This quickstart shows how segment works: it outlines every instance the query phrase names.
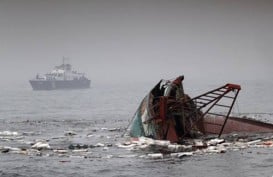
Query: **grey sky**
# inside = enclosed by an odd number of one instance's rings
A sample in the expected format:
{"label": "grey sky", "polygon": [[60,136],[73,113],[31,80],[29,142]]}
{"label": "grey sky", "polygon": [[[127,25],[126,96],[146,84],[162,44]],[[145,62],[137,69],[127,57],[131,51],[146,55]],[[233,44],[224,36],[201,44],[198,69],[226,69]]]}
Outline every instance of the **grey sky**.
{"label": "grey sky", "polygon": [[75,68],[85,72],[92,80],[106,82],[110,80],[118,81],[123,80],[157,80],[161,78],[172,78],[180,74],[184,74],[189,78],[213,78],[229,80],[240,79],[272,79],[273,53],[273,0],[219,0],[211,1],[201,0],[197,1],[191,0],[96,0],[0,0],[0,80],[7,80],[22,81],[32,78],[38,72],[43,73],[48,71],[60,63],[63,56],[68,57]]}

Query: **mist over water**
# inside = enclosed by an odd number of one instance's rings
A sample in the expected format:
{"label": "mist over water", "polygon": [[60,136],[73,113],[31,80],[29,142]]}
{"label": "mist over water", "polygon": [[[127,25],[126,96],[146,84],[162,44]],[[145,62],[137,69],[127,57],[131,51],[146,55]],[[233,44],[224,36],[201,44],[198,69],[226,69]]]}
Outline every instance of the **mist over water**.
{"label": "mist over water", "polygon": [[1,26],[0,33],[1,40],[0,49],[0,76],[2,81],[19,81],[31,79],[35,74],[48,72],[54,66],[60,64],[63,56],[68,58],[75,69],[83,71],[95,81],[108,82],[124,82],[130,80],[146,80],[151,81],[163,78],[172,78],[179,74],[185,74],[188,78],[203,79],[208,79],[212,78],[232,80],[237,79],[241,80],[270,79],[272,63],[273,40],[272,35],[273,2],[269,0],[257,1],[222,1],[181,1],[177,0],[165,1],[144,1],[140,0],[134,1],[121,0],[113,1],[89,1],[81,0],[76,2],[71,0],[60,1],[0,0],[0,22]]}
{"label": "mist over water", "polygon": [[[46,139],[53,148],[67,148],[72,144],[82,144],[95,145],[96,143],[111,144],[108,148],[98,148],[90,149],[89,158],[61,156],[44,151],[40,156],[5,153],[0,153],[0,176],[115,176],[180,176],[199,176],[203,174],[207,176],[272,176],[272,149],[250,149],[222,154],[195,156],[184,159],[172,159],[154,160],[134,158],[142,153],[117,148],[114,144],[125,141],[122,136],[139,104],[143,98],[160,79],[172,79],[180,75],[185,75],[184,86],[185,92],[193,97],[228,83],[240,84],[242,88],[232,114],[244,114],[253,118],[273,123],[272,67],[273,63],[273,22],[273,1],[269,0],[256,1],[252,0],[228,1],[222,0],[195,1],[166,0],[137,0],[133,1],[123,0],[110,1],[92,0],[61,0],[57,1],[49,0],[0,0],[0,132],[9,131],[19,133],[9,141],[0,135],[0,147],[4,146],[30,148],[29,142]],[[91,89],[72,90],[33,91],[28,81],[38,73],[43,74],[51,71],[54,66],[61,64],[63,57],[68,57],[74,69],[85,73],[91,81]],[[77,135],[69,137],[63,135],[68,131],[73,131]],[[118,131],[107,131],[113,129]]]}

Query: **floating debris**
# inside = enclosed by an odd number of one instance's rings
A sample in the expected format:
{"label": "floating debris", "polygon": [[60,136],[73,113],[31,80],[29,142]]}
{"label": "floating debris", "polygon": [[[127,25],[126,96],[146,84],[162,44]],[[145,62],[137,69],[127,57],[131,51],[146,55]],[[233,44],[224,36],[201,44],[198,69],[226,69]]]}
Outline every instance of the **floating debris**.
{"label": "floating debris", "polygon": [[[48,141],[44,140],[36,140],[34,143],[30,142],[26,145],[27,140],[23,146],[16,147],[8,146],[0,146],[0,154],[14,154],[32,156],[38,156],[47,157],[54,156],[66,158],[100,158],[104,159],[111,158],[141,158],[155,160],[174,158],[183,158],[195,155],[216,154],[224,153],[228,151],[236,151],[248,148],[273,148],[273,138],[270,134],[261,135],[261,134],[245,136],[240,136],[239,134],[235,136],[225,136],[230,139],[209,137],[194,139],[189,138],[184,140],[184,144],[172,143],[168,140],[157,140],[145,137],[133,138],[125,139],[125,141],[116,143],[115,147],[134,152],[129,154],[124,153],[112,155],[108,153],[112,151],[113,144],[106,142],[101,142],[93,145],[78,143],[74,143],[69,145],[64,148],[58,147],[54,148],[49,145]],[[93,149],[91,153],[91,148],[98,148],[99,150]],[[233,139],[229,137],[235,137]]]}
{"label": "floating debris", "polygon": [[32,136],[38,134],[34,132],[23,132],[22,135],[27,136]]}
{"label": "floating debris", "polygon": [[98,147],[104,147],[106,145],[102,143],[97,143],[97,144],[93,146]]}
{"label": "floating debris", "polygon": [[256,144],[261,142],[261,139],[257,139],[259,140],[255,140],[253,141],[247,142],[247,146],[248,145]]}
{"label": "floating debris", "polygon": [[268,138],[249,141],[248,142],[246,138],[240,141],[235,141],[233,140],[228,143],[225,139],[213,138],[205,140],[206,139],[195,139],[187,141],[187,145],[178,144],[174,143],[169,143],[169,141],[163,140],[155,140],[151,138],[144,137],[140,137],[137,139],[133,137],[131,141],[127,141],[121,144],[117,144],[117,147],[126,149],[132,151],[137,151],[150,154],[156,154],[149,157],[145,155],[139,156],[142,158],[161,158],[160,154],[162,153],[162,158],[166,157],[181,158],[187,156],[191,156],[195,154],[213,154],[226,153],[228,150],[233,151],[240,150],[248,148],[268,148],[273,147],[273,137],[270,141]]}
{"label": "floating debris", "polygon": [[205,140],[199,139],[194,139],[193,142],[193,146],[198,149],[205,148],[208,146],[206,142],[203,141]]}
{"label": "floating debris", "polygon": [[18,132],[6,131],[2,131],[4,132],[0,132],[0,136],[18,136],[19,135]]}
{"label": "floating debris", "polygon": [[72,136],[77,135],[77,133],[73,131],[66,131],[65,134],[65,136]]}
{"label": "floating debris", "polygon": [[61,136],[57,137],[53,137],[50,139],[63,139],[68,137],[65,136]]}
{"label": "floating debris", "polygon": [[147,157],[151,159],[163,159],[163,154],[161,153],[155,153],[153,154],[148,154]]}
{"label": "floating debris", "polygon": [[127,155],[122,155],[116,156],[119,158],[136,158],[138,156],[135,154],[129,154]]}
{"label": "floating debris", "polygon": [[224,139],[214,138],[216,139],[212,139],[208,141],[207,140],[207,144],[210,146],[217,146],[215,145],[223,143],[226,141]]}
{"label": "floating debris", "polygon": [[58,162],[65,163],[72,162],[69,160],[61,160]]}
{"label": "floating debris", "polygon": [[273,141],[271,140],[272,141],[267,141],[263,142],[263,145],[270,147],[272,147],[273,145]]}
{"label": "floating debris", "polygon": [[180,152],[178,153],[171,153],[170,156],[172,157],[183,158],[181,157],[192,156],[193,154],[193,152]]}
{"label": "floating debris", "polygon": [[88,149],[75,149],[71,151],[75,153],[84,152],[88,152]]}
{"label": "floating debris", "polygon": [[3,153],[18,154],[24,155],[35,156],[39,155],[40,157],[41,153],[41,152],[37,150],[33,149],[25,149],[14,147],[5,146],[3,147],[0,146],[0,152]]}
{"label": "floating debris", "polygon": [[107,130],[111,132],[117,131],[121,131],[121,128],[111,128]]}
{"label": "floating debris", "polygon": [[65,154],[69,152],[68,150],[62,149],[55,149],[57,150],[53,150],[53,152],[61,154]]}
{"label": "floating debris", "polygon": [[74,150],[75,149],[87,149],[89,146],[85,144],[70,144],[68,147],[68,149]]}
{"label": "floating debris", "polygon": [[0,147],[0,150],[2,153],[15,152],[21,151],[21,149],[7,146],[3,146],[5,147]]}
{"label": "floating debris", "polygon": [[45,142],[38,142],[31,147],[34,149],[36,149],[40,151],[41,150],[51,150],[51,148],[49,144]]}
{"label": "floating debris", "polygon": [[103,147],[102,151],[103,150],[104,151],[108,151],[110,149],[107,147]]}
{"label": "floating debris", "polygon": [[89,137],[93,137],[95,135],[91,134],[88,134],[85,136]]}

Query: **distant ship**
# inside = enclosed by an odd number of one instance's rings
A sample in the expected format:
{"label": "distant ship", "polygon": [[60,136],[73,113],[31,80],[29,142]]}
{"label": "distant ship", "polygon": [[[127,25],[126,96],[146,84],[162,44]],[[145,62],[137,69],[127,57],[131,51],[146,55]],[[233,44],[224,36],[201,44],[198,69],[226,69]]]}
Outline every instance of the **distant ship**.
{"label": "distant ship", "polygon": [[63,59],[63,63],[59,66],[55,66],[53,70],[49,73],[41,75],[37,74],[35,78],[30,80],[29,81],[34,91],[35,90],[47,90],[68,89],[81,89],[90,88],[90,85],[91,81],[86,77],[85,77],[84,73],[80,73],[76,71],[72,70],[72,68],[71,64],[69,64],[65,63],[65,59]]}

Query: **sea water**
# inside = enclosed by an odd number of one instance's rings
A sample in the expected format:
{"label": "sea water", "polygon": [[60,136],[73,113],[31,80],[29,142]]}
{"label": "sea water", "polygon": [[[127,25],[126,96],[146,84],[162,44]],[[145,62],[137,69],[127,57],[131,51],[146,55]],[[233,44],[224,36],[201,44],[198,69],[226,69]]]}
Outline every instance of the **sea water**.
{"label": "sea water", "polygon": [[[92,176],[155,176],[161,177],[170,176],[176,177],[185,176],[194,177],[199,176],[222,177],[239,176],[258,176],[269,177],[273,176],[273,148],[252,148],[236,151],[231,151],[221,154],[214,154],[196,155],[180,159],[176,158],[151,159],[141,158],[142,152],[129,151],[116,146],[116,144],[126,141],[123,136],[140,102],[156,82],[145,82],[125,83],[92,83],[91,89],[73,90],[33,91],[28,83],[22,83],[9,87],[2,87],[0,93],[0,147],[9,147],[30,149],[34,142],[42,141],[49,144],[52,149],[69,150],[69,153],[54,153],[50,150],[45,150],[38,154],[36,151],[29,155],[14,153],[0,153],[0,177],[16,176],[20,177],[53,176],[57,177]],[[256,81],[241,81],[242,90],[232,113],[237,114],[244,114],[250,117],[265,121],[272,122],[273,116],[272,82]],[[216,83],[202,83],[193,81],[184,84],[185,91],[192,97],[214,88],[221,86]],[[75,149],[83,152],[72,151],[76,146],[89,145],[88,152],[81,148]]]}

